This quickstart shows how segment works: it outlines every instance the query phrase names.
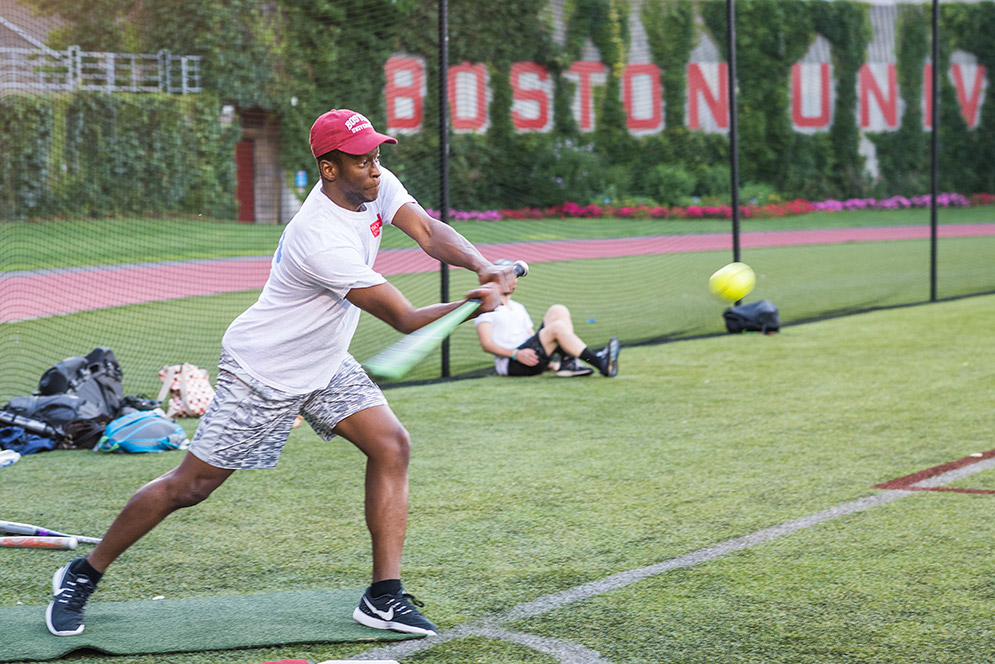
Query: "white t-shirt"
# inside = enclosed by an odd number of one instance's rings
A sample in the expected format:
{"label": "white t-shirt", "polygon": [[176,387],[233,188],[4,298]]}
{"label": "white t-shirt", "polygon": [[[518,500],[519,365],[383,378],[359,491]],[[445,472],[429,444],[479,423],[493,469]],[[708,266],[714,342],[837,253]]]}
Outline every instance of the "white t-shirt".
{"label": "white t-shirt", "polygon": [[372,269],[380,245],[384,224],[389,224],[401,205],[415,201],[391,172],[381,166],[380,186],[377,199],[355,212],[336,205],[321,190],[320,182],[312,189],[298,212],[286,227],[272,261],[270,275],[256,303],[234,320],[225,333],[222,346],[248,374],[267,385],[292,394],[303,394],[325,387],[338,370],[346,355],[360,317],[360,309],[344,299],[351,289],[374,286],[385,282],[385,278]]}
{"label": "white t-shirt", "polygon": [[[491,336],[494,343],[505,348],[514,349],[532,336],[533,324],[525,307],[516,301],[510,299],[507,305],[502,304],[493,311],[481,314],[473,320],[475,327],[485,322],[492,323]],[[508,357],[495,355],[495,367],[499,375],[507,375]]]}

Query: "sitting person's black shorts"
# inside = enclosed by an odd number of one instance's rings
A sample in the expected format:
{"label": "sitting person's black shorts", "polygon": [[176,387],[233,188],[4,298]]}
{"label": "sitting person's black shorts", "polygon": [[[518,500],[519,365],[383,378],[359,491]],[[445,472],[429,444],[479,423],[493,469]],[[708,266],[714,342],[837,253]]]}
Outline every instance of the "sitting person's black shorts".
{"label": "sitting person's black shorts", "polygon": [[509,358],[507,373],[508,376],[529,376],[543,373],[547,368],[551,360],[550,356],[545,351],[539,338],[539,331],[543,330],[541,324],[539,330],[531,337],[517,347],[517,349],[531,349],[535,352],[539,360],[535,366],[529,366],[521,363],[516,360]]}

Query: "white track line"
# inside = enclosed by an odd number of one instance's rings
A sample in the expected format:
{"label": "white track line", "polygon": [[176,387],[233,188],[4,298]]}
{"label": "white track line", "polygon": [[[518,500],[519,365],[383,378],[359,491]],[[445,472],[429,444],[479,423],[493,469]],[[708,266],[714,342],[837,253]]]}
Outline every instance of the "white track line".
{"label": "white track line", "polygon": [[[886,490],[877,494],[833,507],[809,516],[793,520],[656,564],[628,571],[520,604],[494,616],[443,631],[437,636],[404,641],[353,656],[357,660],[399,659],[455,639],[478,636],[517,643],[554,656],[566,664],[609,664],[596,651],[565,641],[504,630],[498,627],[503,623],[537,616],[589,598],[622,588],[647,578],[675,569],[691,566],[799,531],[838,517],[866,510],[918,492],[907,490]],[[995,466],[993,457],[921,481],[911,486],[922,488],[941,486]]]}

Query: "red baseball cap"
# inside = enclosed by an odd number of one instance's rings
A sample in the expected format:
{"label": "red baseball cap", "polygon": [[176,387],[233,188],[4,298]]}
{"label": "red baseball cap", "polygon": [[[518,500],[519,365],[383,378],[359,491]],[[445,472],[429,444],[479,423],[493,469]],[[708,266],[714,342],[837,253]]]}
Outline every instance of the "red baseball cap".
{"label": "red baseball cap", "polygon": [[336,149],[348,154],[357,155],[366,154],[382,143],[397,144],[395,138],[376,132],[368,119],[360,113],[346,109],[332,109],[319,117],[314,123],[310,132],[310,145],[315,158]]}

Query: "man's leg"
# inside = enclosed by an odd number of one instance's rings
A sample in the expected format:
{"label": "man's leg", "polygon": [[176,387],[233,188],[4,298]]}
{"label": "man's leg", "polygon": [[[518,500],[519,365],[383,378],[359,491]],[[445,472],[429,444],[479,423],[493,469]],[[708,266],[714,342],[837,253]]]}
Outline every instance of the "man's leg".
{"label": "man's leg", "polygon": [[213,467],[188,452],[180,465],[157,479],[147,484],[132,496],[94,550],[88,556],[75,559],[56,572],[53,578],[53,599],[46,610],[46,623],[50,632],[58,636],[71,636],[81,633],[84,628],[83,619],[86,605],[104,571],[122,553],[175,510],[202,502],[235,471]]}
{"label": "man's leg", "polygon": [[543,325],[539,332],[539,337],[543,347],[549,355],[556,351],[557,346],[570,355],[579,357],[587,345],[575,334],[569,310],[563,305],[556,304],[549,307],[543,319]]}
{"label": "man's leg", "polygon": [[101,541],[87,557],[89,564],[102,574],[113,561],[139,539],[149,532],[167,516],[178,509],[195,505],[204,500],[232,474],[235,470],[218,468],[205,462],[188,452],[177,467],[147,484],[134,494],[116,518]]}
{"label": "man's leg", "polygon": [[376,406],[358,412],[340,421],[333,431],[357,446],[367,457],[365,485],[365,514],[372,541],[373,555],[373,582],[400,578],[400,565],[406,529],[408,508],[408,463],[410,456],[410,439],[406,430],[388,406]]}
{"label": "man's leg", "polygon": [[556,304],[550,307],[544,317],[543,326],[538,333],[540,341],[549,355],[556,350],[557,346],[567,353],[597,367],[602,374],[609,377],[615,376],[617,372],[619,345],[618,340],[613,336],[608,346],[597,352],[591,351],[583,341],[575,333],[569,311],[565,306]]}
{"label": "man's leg", "polygon": [[373,583],[363,596],[352,617],[362,624],[376,628],[431,635],[437,634],[437,628],[414,607],[422,605],[412,596],[404,593],[400,579],[401,559],[406,531],[408,508],[408,464],[410,457],[410,437],[389,406],[381,405],[356,412],[339,422],[334,431],[354,444],[367,456],[365,487],[365,515],[372,542],[373,558]]}

